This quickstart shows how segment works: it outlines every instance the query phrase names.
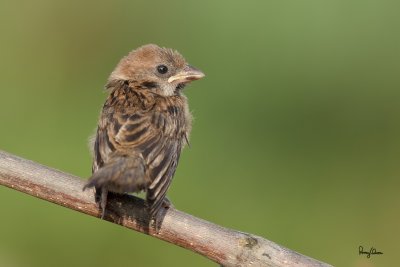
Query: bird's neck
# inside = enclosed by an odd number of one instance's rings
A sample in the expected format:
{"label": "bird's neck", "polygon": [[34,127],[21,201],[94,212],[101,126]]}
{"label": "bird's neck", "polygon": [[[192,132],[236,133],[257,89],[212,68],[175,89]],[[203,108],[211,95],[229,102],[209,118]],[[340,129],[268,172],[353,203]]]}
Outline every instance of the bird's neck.
{"label": "bird's neck", "polygon": [[174,103],[178,104],[183,105],[187,98],[178,91],[177,93],[165,96],[157,93],[156,83],[148,82],[141,82],[133,80],[128,81],[124,80],[116,80],[108,82],[106,88],[110,93],[108,98],[104,106],[112,106],[115,108],[120,109],[139,108],[143,110],[148,110],[152,109],[155,104],[166,103]]}

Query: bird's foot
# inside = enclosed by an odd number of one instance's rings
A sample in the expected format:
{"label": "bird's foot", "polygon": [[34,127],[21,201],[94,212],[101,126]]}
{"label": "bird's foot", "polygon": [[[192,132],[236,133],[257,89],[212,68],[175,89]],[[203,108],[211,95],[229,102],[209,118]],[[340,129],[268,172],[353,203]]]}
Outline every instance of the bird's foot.
{"label": "bird's foot", "polygon": [[108,190],[104,188],[96,188],[95,199],[96,203],[98,203],[101,211],[101,219],[104,219],[106,208],[107,201],[108,195]]}
{"label": "bird's foot", "polygon": [[165,197],[162,204],[162,207],[166,209],[173,208],[174,208],[174,206],[170,200],[166,197]]}

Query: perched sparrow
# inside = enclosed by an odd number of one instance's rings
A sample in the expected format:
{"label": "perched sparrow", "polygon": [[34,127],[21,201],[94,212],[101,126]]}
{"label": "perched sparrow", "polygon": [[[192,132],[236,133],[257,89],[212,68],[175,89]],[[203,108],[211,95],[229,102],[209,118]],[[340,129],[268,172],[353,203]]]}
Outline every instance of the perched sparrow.
{"label": "perched sparrow", "polygon": [[147,204],[151,215],[155,216],[163,203],[178,163],[181,151],[188,140],[192,118],[188,108],[187,98],[181,93],[184,86],[190,82],[205,77],[201,71],[187,64],[184,58],[176,51],[150,44],[132,51],[121,60],[110,76],[106,85],[109,95],[102,109],[94,142],[93,155],[92,175],[83,189],[94,187],[104,217],[108,192],[124,193],[145,191]]}

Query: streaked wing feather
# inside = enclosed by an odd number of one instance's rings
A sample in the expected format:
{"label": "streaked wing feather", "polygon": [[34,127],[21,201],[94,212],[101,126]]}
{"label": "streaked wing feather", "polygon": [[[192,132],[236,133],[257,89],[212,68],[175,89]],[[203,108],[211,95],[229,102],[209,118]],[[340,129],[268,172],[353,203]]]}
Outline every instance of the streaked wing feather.
{"label": "streaked wing feather", "polygon": [[158,179],[153,181],[148,190],[147,198],[151,205],[151,213],[153,214],[157,212],[162,204],[173,177],[176,170],[179,159],[181,148],[180,141],[174,140],[171,145],[169,152],[168,158],[169,160],[165,162],[163,168],[163,172],[159,173]]}
{"label": "streaked wing feather", "polygon": [[179,125],[179,118],[171,118],[170,114],[161,112],[154,112],[144,115],[140,115],[131,116],[127,123],[123,125],[118,133],[116,138],[119,144],[125,146],[130,146],[141,151],[143,157],[148,167],[147,172],[151,182],[148,187],[147,196],[152,211],[158,210],[166,194],[168,188],[174,175],[181,150],[181,144],[182,140],[177,135],[173,133],[174,126]]}

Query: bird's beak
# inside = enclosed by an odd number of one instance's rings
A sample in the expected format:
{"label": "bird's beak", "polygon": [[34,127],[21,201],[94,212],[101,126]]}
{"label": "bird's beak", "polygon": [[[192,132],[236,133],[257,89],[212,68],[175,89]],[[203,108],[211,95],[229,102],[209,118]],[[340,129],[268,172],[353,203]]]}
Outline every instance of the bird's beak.
{"label": "bird's beak", "polygon": [[187,65],[184,69],[168,79],[168,83],[189,83],[189,82],[203,78],[205,75],[203,72],[196,68],[189,65]]}

